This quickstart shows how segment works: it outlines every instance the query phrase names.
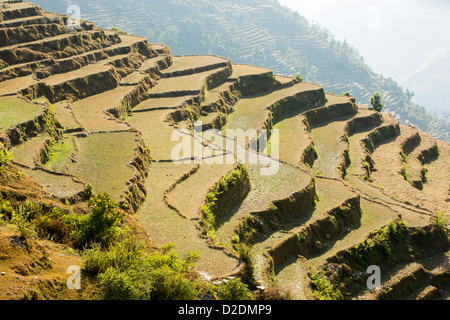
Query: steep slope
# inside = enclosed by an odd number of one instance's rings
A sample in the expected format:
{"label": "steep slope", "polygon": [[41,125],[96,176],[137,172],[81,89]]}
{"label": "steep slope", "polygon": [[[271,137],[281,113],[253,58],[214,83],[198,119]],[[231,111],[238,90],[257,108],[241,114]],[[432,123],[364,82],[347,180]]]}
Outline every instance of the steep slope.
{"label": "steep slope", "polygon": [[[401,125],[393,118],[357,104],[356,98],[327,93],[323,86],[273,74],[269,69],[232,63],[229,59],[212,55],[174,56],[166,45],[149,43],[148,39],[100,29],[92,23],[84,22],[80,31],[66,27],[67,17],[49,13],[30,3],[13,3],[2,10],[2,33],[13,33],[16,27],[48,30],[53,23],[55,32],[21,33],[18,43],[2,43],[0,59],[8,63],[0,87],[0,151],[6,158],[10,149],[18,170],[14,176],[0,175],[1,198],[13,191],[16,176],[24,178],[20,198],[38,201],[40,192],[49,201],[62,205],[85,203],[85,193],[107,193],[137,220],[151,242],[160,247],[167,243],[174,243],[178,252],[196,251],[200,256],[196,269],[208,280],[242,275],[250,286],[278,287],[290,292],[295,299],[323,298],[323,272],[346,265],[355,273],[364,270],[359,255],[383,267],[383,286],[390,286],[396,277],[402,278],[410,269],[426,278],[426,286],[402,291],[400,296],[427,296],[437,288],[442,291],[435,299],[448,296],[448,260],[440,259],[448,253],[448,227],[442,218],[449,218],[449,145],[411,127]],[[334,298],[361,298],[368,294],[362,284],[340,275],[332,279]],[[403,167],[415,177],[424,165],[428,172],[420,187],[405,178]],[[374,241],[387,256],[360,251]],[[398,297],[368,292],[372,298]],[[396,243],[397,235],[409,241]]]}

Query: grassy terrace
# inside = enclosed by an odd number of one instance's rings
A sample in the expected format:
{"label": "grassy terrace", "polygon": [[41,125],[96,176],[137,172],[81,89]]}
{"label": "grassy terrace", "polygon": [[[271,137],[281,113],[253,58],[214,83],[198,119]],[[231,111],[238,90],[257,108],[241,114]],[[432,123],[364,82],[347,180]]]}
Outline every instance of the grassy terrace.
{"label": "grassy terrace", "polygon": [[67,175],[62,175],[49,172],[39,169],[31,170],[23,167],[22,172],[28,176],[31,177],[47,191],[47,192],[56,197],[64,199],[66,198],[70,198],[84,191],[85,191],[86,187],[84,183],[78,179],[74,177]]}
{"label": "grassy terrace", "polygon": [[[308,130],[308,121],[302,110],[300,110],[284,115],[282,118],[277,120],[273,128],[279,130],[280,138],[279,145],[280,159],[296,166],[306,163],[314,162],[316,172],[318,170],[323,173],[332,174],[329,176],[337,177],[337,169],[343,150],[333,148],[337,145],[326,145],[322,144],[323,139],[338,139],[341,143],[340,138],[344,132],[345,122],[342,122],[342,127],[337,128],[332,134],[328,134],[329,127],[323,123],[315,124],[311,133]],[[348,103],[348,99],[326,94],[327,103],[320,108],[327,108],[331,106]],[[317,163],[308,159],[314,151],[310,148],[314,148],[317,142],[320,149],[321,156]],[[271,155],[272,139],[268,142],[267,151]],[[284,82],[291,82],[293,78],[284,78]],[[335,125],[336,121],[330,121],[330,126]],[[308,107],[308,110],[317,106],[313,105]],[[332,155],[328,153],[332,151]],[[329,141],[323,142],[328,143]]]}
{"label": "grassy terrace", "polygon": [[257,75],[269,74],[273,74],[272,71],[266,68],[263,68],[250,65],[238,64],[234,63],[232,64],[233,70],[233,72],[229,79],[232,80],[236,80],[240,78],[241,77]]}
{"label": "grassy terrace", "polygon": [[182,96],[180,97],[154,98],[148,99],[140,103],[131,110],[135,113],[150,111],[154,111],[163,109],[166,110],[175,110],[180,108],[186,104],[190,104],[197,96]]}
{"label": "grassy terrace", "polygon": [[179,253],[186,252],[186,249],[198,252],[202,258],[196,263],[198,271],[203,272],[212,277],[224,276],[237,271],[240,264],[237,259],[226,254],[224,251],[211,248],[205,240],[199,237],[199,231],[197,228],[198,221],[187,219],[181,216],[174,210],[170,208],[164,200],[165,192],[181,178],[195,168],[195,165],[185,165],[183,164],[174,166],[172,163],[153,163],[150,168],[149,176],[154,177],[146,181],[146,187],[148,191],[152,196],[147,199],[137,214],[140,221],[150,235],[152,240],[156,245],[160,246],[166,243],[174,243]]}
{"label": "grassy terrace", "polygon": [[118,120],[105,113],[108,109],[121,106],[123,98],[135,89],[131,86],[119,86],[117,88],[74,102],[72,108],[74,114],[82,126],[89,132],[112,131],[125,130],[129,129],[126,124],[118,122]]}
{"label": "grassy terrace", "polygon": [[51,137],[45,133],[38,136],[27,141],[13,148],[12,152],[14,156],[14,160],[15,162],[30,168],[34,168],[36,164],[40,163],[40,158],[39,160],[40,153],[44,145],[45,141]]}
{"label": "grassy terrace", "polygon": [[216,69],[222,67],[226,67],[228,63],[227,59],[221,57],[210,55],[204,56],[184,56],[180,57],[174,56],[173,59],[173,64],[168,68],[162,71],[164,77],[171,77],[180,75],[188,73],[198,73],[198,71],[205,71],[208,69]]}
{"label": "grassy terrace", "polygon": [[291,87],[258,96],[241,99],[235,106],[235,112],[229,115],[227,124],[223,128],[223,133],[227,129],[242,129],[245,131],[249,129],[253,129],[257,130],[262,129],[265,122],[269,116],[270,112],[270,107],[281,100],[296,96],[297,94],[308,91],[314,91],[320,89],[320,87],[316,85],[304,83],[300,83]]}
{"label": "grassy terrace", "polygon": [[318,155],[318,157],[315,161],[312,170],[328,177],[337,178],[341,177],[341,171],[338,169],[342,162],[342,158],[345,150],[347,150],[348,145],[343,141],[342,136],[344,135],[348,117],[344,117],[341,119],[336,119],[335,121],[331,121],[323,125],[312,128],[311,133]]}
{"label": "grassy terrace", "polygon": [[[362,112],[355,116],[351,115],[338,117],[331,120],[317,123],[312,125],[311,130],[311,134],[318,157],[314,162],[313,170],[319,174],[334,178],[339,178],[343,175],[339,168],[342,164],[344,152],[348,149],[348,143],[345,142],[343,137],[347,135],[346,128],[348,121],[354,117],[362,115],[365,111],[362,110]],[[333,95],[327,94],[327,102],[324,107],[337,106],[346,104],[350,101],[348,97],[338,97]]]}
{"label": "grassy terrace", "polygon": [[[305,212],[299,217],[291,222],[280,226],[280,230],[266,235],[267,239],[259,243],[254,246],[255,258],[255,262],[260,269],[263,265],[265,259],[263,255],[267,250],[276,246],[286,241],[297,233],[301,232],[309,225],[328,216],[328,212],[341,206],[350,198],[354,198],[356,194],[352,189],[338,181],[332,180],[327,180],[318,178],[316,181],[316,188],[319,199],[316,205]],[[293,291],[295,298],[305,298],[303,293],[304,281],[307,271],[309,271],[309,264],[302,259],[298,260],[293,256],[278,265],[275,265],[275,271],[279,285]],[[262,270],[258,269],[257,274],[261,277]],[[259,281],[265,282],[262,277]]]}
{"label": "grassy terrace", "polygon": [[188,219],[198,219],[202,218],[200,210],[204,202],[206,194],[211,187],[236,166],[233,164],[212,164],[214,165],[205,164],[200,166],[197,172],[176,186],[174,190],[169,193],[167,200],[173,206],[178,209],[180,214]]}
{"label": "grassy terrace", "polygon": [[[23,72],[29,75],[35,71],[41,71],[44,69],[51,74],[45,73],[41,74],[42,77],[47,77],[53,74],[64,73],[68,67],[72,68],[73,70],[82,68],[89,63],[100,62],[98,61],[110,62],[115,60],[114,56],[123,57],[141,44],[147,41],[146,39],[132,36],[120,36],[120,43],[112,44],[104,44],[97,47],[94,45],[82,52],[75,52],[69,57],[65,56],[61,58],[52,59],[48,58],[42,60],[10,65],[0,71],[4,75],[10,73],[12,77],[24,76]],[[20,69],[20,73],[16,71]],[[71,47],[66,45],[66,47]]]}
{"label": "grassy terrace", "polygon": [[44,167],[52,171],[59,172],[66,172],[66,169],[69,164],[71,156],[75,153],[76,149],[75,141],[76,137],[72,135],[68,135],[56,143],[52,148],[48,161],[45,162]]}
{"label": "grassy terrace", "polygon": [[112,66],[101,63],[97,64],[93,64],[67,73],[54,75],[44,80],[45,84],[49,86],[54,86],[62,83],[81,78],[84,78],[88,76],[106,72],[111,70]]}
{"label": "grassy terrace", "polygon": [[[268,76],[272,78],[273,74],[270,70],[249,65],[232,64],[233,71],[230,77],[228,77],[227,81],[220,85],[216,87],[210,89],[206,92],[202,106],[207,107],[215,105],[220,105],[222,104],[221,100],[223,100],[224,96],[232,94],[234,90],[241,90],[246,88],[244,83],[244,88],[237,86],[240,81],[251,77],[257,79],[260,77]],[[237,103],[241,95],[235,97]]]}
{"label": "grassy terrace", "polygon": [[425,161],[425,159],[420,160],[422,156],[433,150],[438,149],[437,140],[433,137],[429,135],[419,132],[420,139],[420,143],[415,149],[408,153],[404,164],[405,168],[406,174],[412,183],[416,181],[421,181],[423,186],[425,184],[429,181],[428,180],[425,172],[425,177],[422,175],[424,174],[423,170],[427,170],[427,165],[435,161],[440,156],[428,156],[429,159]]}
{"label": "grassy terrace", "polygon": [[423,201],[426,201],[422,194],[408,181],[404,178],[409,178],[403,168],[404,166],[401,155],[402,151],[401,147],[405,142],[414,137],[418,132],[414,129],[409,127],[401,126],[401,134],[395,138],[387,140],[388,143],[383,144],[378,147],[372,155],[372,158],[375,164],[375,168],[385,168],[382,170],[377,170],[371,173],[373,184],[378,186],[383,189],[392,190],[396,190],[394,194],[395,197],[404,201],[409,201],[415,204],[423,206]]}
{"label": "grassy terrace", "polygon": [[[132,127],[140,131],[146,144],[150,147],[152,154],[152,158],[156,160],[168,160],[172,159],[172,149],[182,141],[171,141],[173,133],[177,128],[167,120],[171,112],[191,103],[195,97],[192,96],[184,96],[180,97],[156,98],[151,98],[140,103],[133,110],[134,114],[126,120]],[[191,149],[194,150],[193,143],[198,143],[191,139]],[[190,139],[190,135],[185,137]],[[191,155],[188,156],[190,160]]]}
{"label": "grassy terrace", "polygon": [[149,93],[156,96],[165,96],[186,95],[201,94],[206,88],[208,80],[219,72],[225,71],[229,68],[219,68],[221,69],[216,69],[199,73],[188,75],[176,77],[165,78],[158,80],[158,85],[150,90]]}
{"label": "grassy terrace", "polygon": [[32,120],[42,114],[44,110],[42,106],[37,104],[31,103],[24,99],[15,96],[13,97],[0,97],[0,131],[3,131],[13,126],[19,125],[27,121]]}
{"label": "grassy terrace", "polygon": [[67,100],[61,101],[53,105],[53,111],[56,117],[66,132],[69,131],[82,131],[81,125],[76,118],[72,109],[72,102]]}
{"label": "grassy terrace", "polygon": [[[224,216],[222,220],[218,222],[220,226],[217,231],[217,242],[222,243],[229,247],[232,243],[232,238],[235,234],[236,229],[245,217],[252,213],[260,212],[268,209],[273,206],[272,202],[278,200],[289,198],[294,193],[305,189],[311,182],[313,176],[309,173],[293,166],[278,162],[278,172],[274,175],[265,175],[261,174],[261,169],[266,167],[262,164],[253,165],[249,164],[247,165],[250,177],[251,189],[244,201],[231,212],[228,216]],[[276,160],[270,160],[276,162]]]}
{"label": "grassy terrace", "polygon": [[[362,170],[362,161],[365,155],[365,151],[361,144],[361,140],[365,138],[370,132],[372,130],[377,127],[369,126],[365,126],[364,130],[351,134],[348,139],[349,141],[349,151],[351,163],[349,167],[349,173],[353,175],[360,175],[364,174],[364,170]],[[376,112],[365,109],[361,109],[358,113],[353,119],[363,119]]]}
{"label": "grassy terrace", "polygon": [[81,33],[66,33],[50,38],[46,38],[35,41],[13,45],[1,48],[0,49],[0,53],[4,54],[8,57],[11,52],[20,51],[18,52],[28,51],[33,55],[29,56],[24,56],[23,59],[18,59],[10,61],[11,65],[17,64],[21,62],[26,62],[34,60],[33,56],[37,57],[38,61],[52,58],[57,59],[66,58],[84,53],[92,50],[99,49],[106,46],[105,44],[101,45],[101,43],[91,39],[94,37],[103,37],[105,34],[114,36],[114,33],[101,33],[98,31],[84,31]]}
{"label": "grassy terrace", "polygon": [[[305,118],[303,114],[296,112],[286,116],[274,125],[273,129],[278,130],[280,139],[278,144],[280,160],[287,162],[295,166],[299,166],[303,163],[302,160],[303,155],[308,146],[310,146],[313,141],[305,123]],[[272,154],[272,139],[270,139],[266,151],[267,154]]]}
{"label": "grassy terrace", "polygon": [[[56,197],[63,198],[70,198],[84,191],[86,187],[84,182],[75,177],[68,174],[62,174],[69,162],[69,157],[73,154],[75,147],[69,137],[55,144],[52,149],[49,149],[50,135],[43,133],[11,149],[14,159],[14,163],[20,165],[20,170],[25,174],[32,178],[43,187],[45,191]],[[41,158],[43,152],[47,153],[47,159]],[[43,167],[41,162],[48,160]]]}
{"label": "grassy terrace", "polygon": [[37,82],[33,77],[32,75],[31,75],[23,77],[17,78],[7,81],[0,82],[0,96],[15,94],[24,89],[37,84]]}
{"label": "grassy terrace", "polygon": [[134,171],[129,165],[130,161],[135,158],[135,150],[138,146],[136,141],[137,137],[135,132],[118,132],[112,133],[92,134],[85,138],[76,138],[77,151],[74,156],[75,161],[68,164],[68,172],[77,176],[87,183],[91,183],[95,193],[107,193],[118,202],[125,189],[127,181],[133,177]]}
{"label": "grassy terrace", "polygon": [[169,61],[171,60],[171,56],[167,55],[161,55],[145,60],[141,66],[141,67],[138,68],[137,71],[142,72],[147,72],[147,71],[152,69],[153,68],[157,65],[164,62],[165,61]]}
{"label": "grassy terrace", "polygon": [[204,101],[203,101],[202,105],[207,106],[217,102],[221,99],[223,94],[227,92],[230,92],[235,84],[235,82],[227,82],[215,88],[208,90],[205,97]]}
{"label": "grassy terrace", "polygon": [[426,196],[430,198],[432,197],[438,201],[438,210],[449,214],[448,209],[450,185],[449,186],[450,172],[450,164],[447,162],[450,157],[450,152],[448,146],[445,142],[439,141],[437,142],[440,152],[439,157],[434,161],[428,164],[426,164],[426,168],[428,171],[426,175],[427,181],[424,185],[423,191]]}

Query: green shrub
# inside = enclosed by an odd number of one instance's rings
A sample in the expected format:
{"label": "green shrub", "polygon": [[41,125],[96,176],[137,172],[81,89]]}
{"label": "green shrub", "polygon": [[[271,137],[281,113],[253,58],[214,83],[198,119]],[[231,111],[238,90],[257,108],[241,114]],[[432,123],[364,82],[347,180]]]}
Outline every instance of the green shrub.
{"label": "green shrub", "polygon": [[35,229],[32,223],[25,218],[24,216],[19,213],[15,213],[12,218],[11,221],[14,225],[16,225],[20,234],[20,238],[24,241],[28,249],[31,249],[33,245],[34,241],[33,240],[37,239],[37,234]]}
{"label": "green shrub", "polygon": [[400,173],[406,181],[409,181],[409,177],[408,175],[406,166],[402,166]]}
{"label": "green shrub", "polygon": [[379,92],[375,92],[373,96],[371,98],[371,102],[372,108],[378,112],[380,112],[383,110],[384,106],[384,105],[382,102],[382,97],[380,93]]}
{"label": "green shrub", "polygon": [[217,295],[218,299],[223,300],[253,300],[253,296],[247,285],[242,282],[240,278],[236,278],[225,283],[221,285],[217,288]]}
{"label": "green shrub", "polygon": [[140,286],[145,298],[156,300],[194,300],[198,293],[197,287],[195,283],[187,278],[181,273],[176,270],[172,269],[169,265],[165,265],[159,268],[149,269],[147,263],[138,264],[131,272],[136,282],[134,283],[141,283]]}
{"label": "green shrub", "polygon": [[254,274],[256,269],[256,268],[254,264],[254,253],[252,250],[251,246],[248,245],[243,243],[241,243],[234,246],[236,251],[239,255],[240,259],[245,263],[244,276],[244,282],[254,284],[255,280]]}
{"label": "green shrub", "polygon": [[123,35],[127,35],[128,33],[116,27],[112,27],[111,30],[112,31],[117,32],[119,34]]}
{"label": "green shrub", "polygon": [[339,289],[335,287],[327,276],[325,270],[320,270],[322,271],[312,274],[310,277],[313,281],[314,286],[313,293],[314,296],[321,300],[342,300],[343,298],[342,294]]}
{"label": "green shrub", "polygon": [[4,144],[0,144],[0,174],[1,174],[11,165],[13,158],[14,158],[12,154],[8,149],[9,148],[4,147]]}
{"label": "green shrub", "polygon": [[401,220],[396,220],[390,222],[387,226],[379,230],[370,233],[369,238],[347,250],[346,253],[361,265],[367,265],[374,262],[374,258],[376,260],[382,258],[387,259],[391,256],[394,243],[400,243],[406,236],[409,231],[405,221]]}
{"label": "green shrub", "polygon": [[199,283],[187,277],[199,256],[190,252],[184,258],[180,258],[173,249],[173,245],[167,245],[163,247],[161,252],[147,253],[143,246],[133,241],[124,244],[116,243],[107,251],[98,247],[91,249],[85,256],[85,263],[82,270],[94,273],[99,273],[100,290],[99,299],[116,300],[194,300],[199,293]]}
{"label": "green shrub", "polygon": [[88,215],[77,215],[68,217],[68,221],[72,229],[72,234],[76,246],[88,246],[94,243],[98,243],[102,245],[108,245],[123,231],[120,225],[124,222],[125,214],[119,209],[119,204],[113,201],[108,194],[104,194],[91,198],[88,203],[93,209]]}
{"label": "green shrub", "polygon": [[246,166],[241,165],[225,176],[207,192],[205,204],[202,206],[203,218],[202,224],[205,230],[205,234],[211,238],[215,238],[215,230],[217,226],[216,219],[229,210],[236,204],[229,201],[220,201],[224,198],[226,198],[224,194],[231,190],[244,181],[248,175],[248,170]]}
{"label": "green shrub", "polygon": [[69,226],[65,221],[67,212],[59,208],[54,208],[49,212],[40,214],[35,220],[36,229],[40,238],[46,238],[56,242],[63,243],[69,243],[71,239],[71,230]]}
{"label": "green shrub", "polygon": [[437,212],[433,217],[432,221],[433,223],[433,231],[439,238],[444,239],[448,239],[448,232],[447,223],[445,215],[441,212]]}
{"label": "green shrub", "polygon": [[300,74],[296,74],[295,78],[300,82],[303,83],[304,81],[303,76],[302,78]]}
{"label": "green shrub", "polygon": [[234,234],[231,241],[233,242],[231,243],[238,244],[240,242],[240,238],[239,235],[235,234],[235,236]]}
{"label": "green shrub", "polygon": [[84,252],[83,259],[84,262],[82,270],[92,275],[97,275],[105,272],[110,267],[115,268],[118,272],[122,272],[131,266],[139,259],[145,256],[145,248],[143,244],[136,241],[136,240],[128,238],[122,241],[118,241],[107,250],[102,250],[101,246],[97,244]]}
{"label": "green shrub", "polygon": [[427,182],[427,176],[426,178],[428,171],[428,169],[424,167],[421,170],[421,180],[423,183]]}
{"label": "green shrub", "polygon": [[120,272],[113,268],[109,268],[101,275],[100,280],[101,288],[100,295],[100,299],[107,300],[135,300],[144,295],[145,293],[141,291],[141,293],[136,287],[132,278],[124,272]]}
{"label": "green shrub", "polygon": [[29,248],[32,244],[32,240],[38,238],[38,233],[36,225],[36,219],[43,214],[44,214],[42,206],[34,203],[30,201],[26,201],[25,203],[21,204],[13,210],[11,206],[12,213],[11,218],[11,223],[17,226],[21,237],[26,243]]}

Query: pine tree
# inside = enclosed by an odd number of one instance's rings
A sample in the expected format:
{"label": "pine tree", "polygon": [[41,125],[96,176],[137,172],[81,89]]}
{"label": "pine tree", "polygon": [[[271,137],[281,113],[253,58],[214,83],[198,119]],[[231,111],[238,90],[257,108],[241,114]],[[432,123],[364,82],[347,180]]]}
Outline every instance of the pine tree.
{"label": "pine tree", "polygon": [[371,99],[371,104],[374,110],[381,112],[383,109],[384,105],[382,102],[382,97],[380,93],[376,91]]}

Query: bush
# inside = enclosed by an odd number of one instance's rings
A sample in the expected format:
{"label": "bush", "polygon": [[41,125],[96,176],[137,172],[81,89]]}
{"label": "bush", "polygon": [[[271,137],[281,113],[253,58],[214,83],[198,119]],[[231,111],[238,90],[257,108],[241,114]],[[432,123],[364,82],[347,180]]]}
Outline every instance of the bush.
{"label": "bush", "polygon": [[35,223],[38,234],[40,238],[45,238],[50,239],[57,242],[64,243],[70,243],[71,233],[70,227],[66,224],[65,219],[67,212],[61,209],[57,208],[53,208],[49,213],[43,213],[37,217]]}
{"label": "bush", "polygon": [[245,263],[244,276],[243,274],[244,280],[247,284],[248,283],[254,284],[255,282],[254,274],[256,268],[254,264],[254,254],[250,246],[247,245],[243,243],[234,246],[235,249],[239,255],[240,259]]}
{"label": "bush", "polygon": [[376,112],[380,112],[383,110],[384,106],[384,104],[380,101],[382,101],[382,97],[380,93],[379,92],[375,92],[373,96],[371,98],[371,104],[374,110],[378,111]]}
{"label": "bush", "polygon": [[447,221],[445,216],[443,212],[438,212],[433,216],[432,220],[433,224],[433,231],[436,236],[441,239],[446,240],[448,239],[448,234]]}
{"label": "bush", "polygon": [[2,174],[6,168],[7,168],[11,165],[13,157],[12,153],[6,148],[5,149],[4,144],[0,144],[0,174]]}
{"label": "bush", "polygon": [[296,74],[295,78],[301,83],[305,82],[304,81],[303,77],[300,76],[302,75]]}
{"label": "bush", "polygon": [[116,27],[112,27],[111,30],[112,31],[116,32],[121,35],[127,35],[128,33]]}
{"label": "bush", "polygon": [[217,288],[217,295],[220,300],[253,300],[253,296],[249,289],[247,285],[242,282],[240,278],[236,278],[225,283]]}
{"label": "bush", "polygon": [[123,272],[119,272],[113,268],[109,268],[100,276],[101,289],[100,298],[104,300],[133,300],[137,299],[140,295],[140,293],[135,286],[133,281],[130,276]]}
{"label": "bush", "polygon": [[399,243],[406,237],[409,231],[408,227],[405,221],[401,220],[396,220],[390,222],[387,226],[371,233],[368,239],[346,250],[348,257],[352,258],[361,265],[369,265],[377,262],[381,259],[388,259],[391,255],[394,244]]}
{"label": "bush", "polygon": [[84,252],[83,261],[84,259],[83,271],[93,275],[97,275],[106,272],[108,268],[112,267],[120,272],[122,272],[133,265],[138,260],[145,256],[145,246],[133,239],[126,239],[116,243],[107,250],[102,250],[101,246],[97,244]]}
{"label": "bush", "polygon": [[322,271],[312,274],[310,277],[313,282],[313,295],[317,297],[318,299],[323,300],[342,300],[343,298],[341,291],[335,286],[326,274],[325,270],[320,270]]}
{"label": "bush", "polygon": [[90,207],[93,207],[91,213],[84,215],[69,216],[69,223],[72,228],[72,234],[76,246],[89,246],[95,243],[98,243],[105,246],[109,245],[120,233],[122,230],[120,226],[118,226],[124,222],[125,214],[119,209],[119,204],[113,201],[108,194],[102,194],[90,199],[88,203]]}
{"label": "bush", "polygon": [[100,287],[99,298],[109,300],[194,300],[199,293],[199,286],[197,282],[187,277],[199,256],[190,252],[183,258],[179,257],[177,253],[173,250],[174,246],[170,244],[163,246],[162,251],[151,253],[147,252],[144,245],[132,239],[117,242],[106,251],[98,245],[85,252],[83,270],[93,275],[98,275]]}
{"label": "bush", "polygon": [[248,168],[244,165],[240,165],[239,167],[233,170],[225,176],[208,191],[206,195],[206,202],[201,208],[204,216],[202,222],[206,235],[212,238],[215,238],[215,230],[217,226],[217,218],[220,217],[233,208],[236,204],[243,196],[237,198],[232,196],[237,192],[229,193],[232,191],[245,181],[248,177]]}

